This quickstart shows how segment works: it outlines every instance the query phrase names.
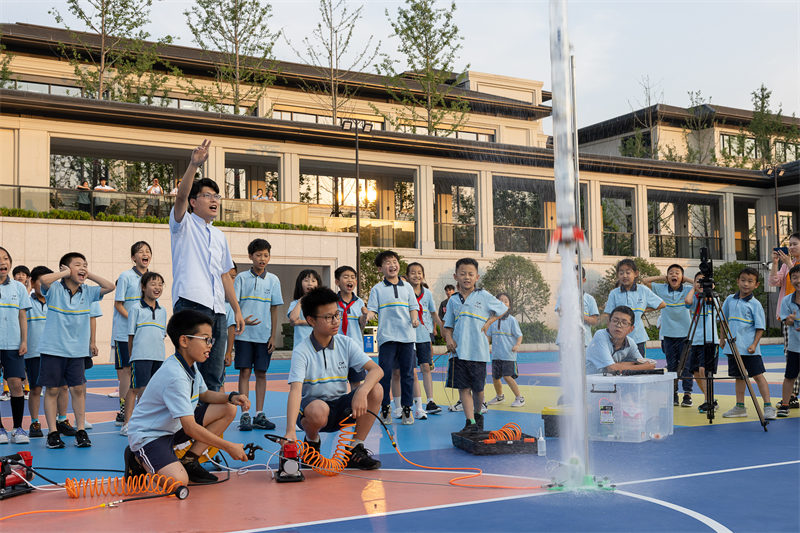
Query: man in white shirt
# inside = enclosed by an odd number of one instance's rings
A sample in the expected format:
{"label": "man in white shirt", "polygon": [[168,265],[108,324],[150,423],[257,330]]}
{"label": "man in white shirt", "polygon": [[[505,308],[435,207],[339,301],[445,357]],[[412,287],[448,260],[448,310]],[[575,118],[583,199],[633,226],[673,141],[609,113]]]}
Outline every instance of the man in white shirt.
{"label": "man in white shirt", "polygon": [[219,212],[221,198],[218,185],[211,179],[205,178],[195,181],[194,176],[200,166],[207,160],[210,141],[204,140],[200,146],[193,150],[189,164],[178,188],[174,206],[170,214],[170,224],[173,277],[172,295],[174,313],[187,308],[203,312],[212,318],[214,343],[208,360],[198,365],[209,390],[222,390],[224,381],[224,357],[227,335],[225,299],[229,302],[234,312],[236,324],[236,334],[242,333],[245,323],[235,296],[233,280],[228,273],[234,266],[227,242],[222,232],[211,224]]}

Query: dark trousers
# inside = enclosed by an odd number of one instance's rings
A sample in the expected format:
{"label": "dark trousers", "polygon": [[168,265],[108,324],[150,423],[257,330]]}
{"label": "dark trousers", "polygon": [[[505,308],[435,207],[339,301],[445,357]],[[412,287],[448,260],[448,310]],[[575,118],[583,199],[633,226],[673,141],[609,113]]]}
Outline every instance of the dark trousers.
{"label": "dark trousers", "polygon": [[400,371],[401,393],[401,406],[413,406],[413,372],[415,360],[414,353],[414,343],[405,343],[389,341],[380,345],[378,362],[384,373],[380,383],[383,388],[384,396],[382,406],[390,405],[390,395],[393,370],[398,367]]}
{"label": "dark trousers", "polygon": [[198,363],[198,367],[209,390],[218,391],[223,388],[225,372],[224,359],[227,341],[226,315],[221,313],[214,313],[212,309],[192,301],[180,297],[173,307],[173,312],[189,309],[204,313],[212,319],[213,323],[212,327],[213,345],[208,360],[202,363]]}
{"label": "dark trousers", "polygon": [[[681,355],[684,348],[688,342],[686,338],[680,338],[664,337],[661,343],[662,349],[665,354],[667,366],[667,370],[671,372],[676,372],[679,364]],[[678,389],[678,381],[682,381],[682,389],[684,393],[691,393],[693,389],[693,385],[692,374],[690,370],[690,362],[688,357],[683,371],[678,380],[675,380],[674,387],[676,393]]]}

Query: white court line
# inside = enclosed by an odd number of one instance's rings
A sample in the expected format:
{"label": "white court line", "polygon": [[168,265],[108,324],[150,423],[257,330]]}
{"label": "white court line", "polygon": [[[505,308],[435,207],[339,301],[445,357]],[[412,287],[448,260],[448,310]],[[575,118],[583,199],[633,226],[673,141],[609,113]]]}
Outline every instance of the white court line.
{"label": "white court line", "polygon": [[718,533],[732,533],[731,530],[709,517],[687,508],[672,503],[657,499],[624,491],[614,491],[618,494],[642,500],[669,508],[691,517],[706,525],[714,531]]}
{"label": "white court line", "polygon": [[679,475],[624,482],[614,483],[617,487],[621,486],[659,481],[678,479],[725,473],[741,471],[764,468],[789,465],[800,463],[800,459],[791,461],[741,467],[703,472]]}

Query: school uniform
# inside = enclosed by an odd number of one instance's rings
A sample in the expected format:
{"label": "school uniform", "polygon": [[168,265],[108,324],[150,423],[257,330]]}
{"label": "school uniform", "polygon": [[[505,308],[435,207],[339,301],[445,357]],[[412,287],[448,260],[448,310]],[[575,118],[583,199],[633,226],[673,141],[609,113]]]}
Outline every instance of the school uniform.
{"label": "school uniform", "polygon": [[698,313],[698,321],[691,339],[688,340],[691,344],[688,361],[685,366],[693,373],[698,371],[701,367],[712,373],[716,373],[718,366],[718,359],[717,348],[719,341],[717,322],[713,306],[703,303],[698,309],[699,298],[695,293],[693,304],[687,306],[692,314]]}
{"label": "school uniform", "polygon": [[[363,333],[361,328],[360,319],[363,314],[363,310],[366,306],[363,300],[353,293],[349,302],[344,302],[341,292],[339,292],[338,309],[342,316],[340,322],[339,333],[347,336],[363,347]],[[357,371],[351,368],[348,372],[348,380],[352,383],[363,381],[366,375],[365,370]]]}
{"label": "school uniform", "polygon": [[597,374],[601,373],[610,365],[622,362],[634,362],[641,359],[641,355],[635,342],[631,336],[627,336],[621,348],[615,349],[610,335],[607,329],[603,329],[596,332],[592,340],[586,350],[586,374]]}
{"label": "school uniform", "polygon": [[[599,310],[596,301],[593,296],[587,293],[583,293],[583,313],[584,317],[600,316]],[[588,346],[592,338],[591,326],[583,321],[582,325],[584,333],[584,347]],[[561,308],[560,294],[558,295],[555,311],[558,312]],[[559,329],[556,340],[556,344],[561,345],[561,329]]]}
{"label": "school uniform", "polygon": [[156,301],[154,307],[150,307],[143,298],[128,312],[129,336],[133,336],[133,345],[130,358],[132,371],[131,376],[131,387],[135,389],[146,387],[154,374],[161,366],[165,358],[165,350],[164,339],[166,335],[167,311]]}
{"label": "school uniform", "polygon": [[[652,291],[664,301],[665,307],[661,310],[659,332],[661,339],[662,350],[665,355],[668,371],[673,372],[677,371],[681,355],[686,345],[691,321],[691,314],[685,303],[685,299],[692,288],[692,284],[682,284],[676,291],[667,283],[652,283]],[[685,365],[681,378],[682,389],[684,393],[691,393],[693,389],[693,382],[689,365]],[[677,393],[677,381],[675,381],[675,390]]]}
{"label": "school uniform", "polygon": [[[761,355],[760,343],[756,345],[754,354],[748,353],[747,348],[754,342],[756,331],[765,329],[765,314],[761,304],[752,293],[747,298],[741,298],[738,291],[736,293],[727,297],[722,305],[722,311],[728,322],[731,335],[735,339],[737,348],[749,376],[754,377],[764,373],[765,369]],[[723,351],[728,357],[728,372],[730,377],[741,377],[738,367],[732,356],[732,350],[730,343],[726,343]]]}
{"label": "school uniform", "polygon": [[516,345],[518,339],[523,336],[518,322],[514,316],[510,315],[505,318],[496,321],[490,325],[487,334],[491,339],[492,378],[498,380],[505,376],[509,376],[515,379],[518,377],[517,368],[517,353],[511,349]]}
{"label": "school uniform", "polygon": [[271,353],[268,349],[268,344],[272,334],[271,308],[283,304],[279,278],[273,274],[265,271],[260,275],[255,274],[252,268],[244,272],[238,274],[234,282],[234,288],[238,302],[244,317],[251,316],[261,321],[259,325],[247,325],[242,333],[234,339],[235,353],[234,366],[238,369],[252,369],[266,372],[269,368]]}
{"label": "school uniform", "polygon": [[46,302],[42,302],[32,295],[30,299],[31,301],[31,308],[27,310],[27,332],[28,350],[24,357],[25,367],[25,372],[31,389],[39,387],[40,355],[39,346],[41,342],[44,330],[47,312],[47,306]]}
{"label": "school uniform", "polygon": [[779,315],[782,322],[790,315],[794,314],[795,320],[793,325],[787,325],[786,360],[786,364],[784,378],[793,380],[796,379],[800,373],[800,291],[795,290],[794,292],[787,295],[782,299],[779,311]]}
{"label": "school uniform", "polygon": [[26,287],[21,283],[7,276],[5,281],[0,285],[0,364],[5,378],[25,378],[24,356],[19,354],[21,340],[20,319],[20,311],[27,312],[31,307],[31,301]]}
{"label": "school uniform", "polygon": [[[297,346],[310,335],[313,329],[311,326],[304,322],[303,324],[294,326],[293,342],[293,346]],[[300,300],[293,300],[289,305],[287,312],[287,317],[290,316],[295,307],[300,306]],[[299,321],[305,321],[305,317],[302,311],[302,306],[299,313]]]}
{"label": "school uniform", "polygon": [[634,283],[632,287],[628,290],[618,287],[610,291],[604,312],[610,315],[615,307],[622,306],[629,306],[635,313],[634,330],[630,336],[634,341],[639,349],[642,356],[645,357],[645,343],[649,338],[642,319],[642,316],[646,308],[658,308],[664,301],[645,286]]}
{"label": "school uniform", "polygon": [[416,335],[415,346],[417,365],[425,363],[432,365],[432,338],[434,326],[433,321],[433,315],[436,311],[436,307],[433,300],[431,291],[423,286],[422,291],[419,295],[415,295],[420,315],[420,326],[415,329]]}
{"label": "school uniform", "polygon": [[[124,317],[117,309],[115,304],[112,319],[112,346],[115,358],[115,368],[119,370],[130,366],[130,356],[128,344],[128,318]],[[135,267],[121,273],[117,280],[114,298],[115,303],[121,301],[128,314],[141,298],[141,274]]]}

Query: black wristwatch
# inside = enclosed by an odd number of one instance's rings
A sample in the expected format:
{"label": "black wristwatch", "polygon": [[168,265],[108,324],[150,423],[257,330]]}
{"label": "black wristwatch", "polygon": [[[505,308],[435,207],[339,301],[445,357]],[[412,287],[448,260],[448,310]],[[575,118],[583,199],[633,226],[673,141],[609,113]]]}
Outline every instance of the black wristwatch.
{"label": "black wristwatch", "polygon": [[239,393],[234,391],[234,392],[229,393],[228,398],[228,403],[232,403],[232,400],[234,397],[239,395]]}

